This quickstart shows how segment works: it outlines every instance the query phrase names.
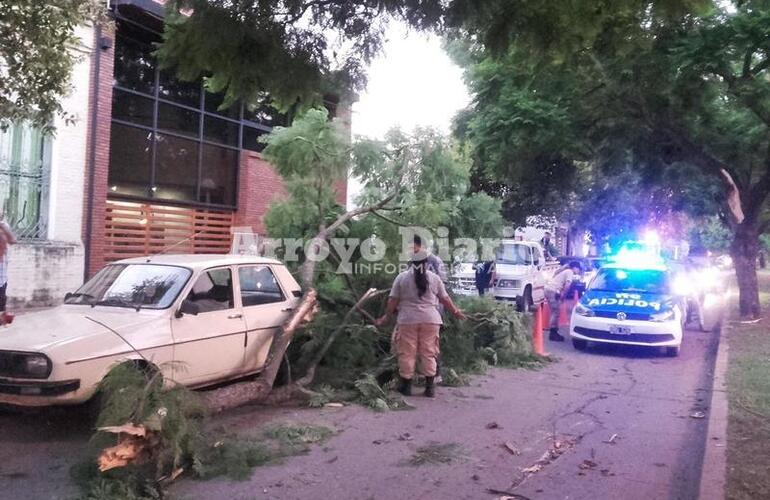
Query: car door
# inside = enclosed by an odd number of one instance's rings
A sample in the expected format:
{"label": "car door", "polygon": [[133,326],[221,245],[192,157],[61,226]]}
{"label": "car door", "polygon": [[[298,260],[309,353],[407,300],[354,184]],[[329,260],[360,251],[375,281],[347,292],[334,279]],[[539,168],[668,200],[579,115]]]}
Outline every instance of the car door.
{"label": "car door", "polygon": [[201,385],[205,383],[224,379],[242,372],[245,335],[245,325],[239,299],[235,293],[233,270],[229,267],[220,267],[203,271],[197,277],[185,299],[195,305],[198,310],[198,314],[184,314],[172,320],[172,330],[174,337],[174,353],[176,380],[188,385]]}
{"label": "car door", "polygon": [[292,312],[296,299],[291,292],[284,289],[270,265],[240,265],[237,271],[243,312],[247,331],[244,364],[246,372],[253,372],[261,369],[265,362],[275,331],[282,326]]}

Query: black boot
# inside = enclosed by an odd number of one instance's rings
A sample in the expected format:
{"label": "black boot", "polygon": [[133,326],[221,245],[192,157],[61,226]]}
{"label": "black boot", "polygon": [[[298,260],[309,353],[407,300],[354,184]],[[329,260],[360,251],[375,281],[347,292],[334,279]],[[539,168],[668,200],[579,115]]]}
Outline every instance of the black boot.
{"label": "black boot", "polygon": [[400,377],[400,382],[398,388],[397,387],[398,392],[405,396],[412,396],[412,380]]}
{"label": "black boot", "polygon": [[425,390],[424,395],[431,398],[435,397],[435,392],[434,377],[432,376],[426,376],[425,381]]}
{"label": "black boot", "polygon": [[549,336],[549,340],[551,341],[563,342],[565,339],[563,336],[559,334],[558,328],[551,328],[550,331]]}

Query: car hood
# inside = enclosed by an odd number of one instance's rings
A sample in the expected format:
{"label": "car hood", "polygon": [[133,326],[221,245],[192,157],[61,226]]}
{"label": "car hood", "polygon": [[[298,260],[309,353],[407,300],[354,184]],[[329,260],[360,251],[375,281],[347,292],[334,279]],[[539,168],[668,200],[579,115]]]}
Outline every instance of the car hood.
{"label": "car hood", "polygon": [[499,279],[500,277],[509,278],[513,278],[521,276],[524,276],[529,274],[532,266],[507,264],[495,263],[495,269],[496,275]]}
{"label": "car hood", "polygon": [[648,314],[652,314],[668,310],[673,307],[674,301],[672,295],[637,292],[620,292],[589,290],[582,297],[580,301],[582,305],[592,309],[613,312],[635,312]]}
{"label": "car hood", "polygon": [[15,318],[12,324],[0,328],[0,350],[12,350],[38,352],[45,352],[53,347],[96,335],[107,334],[115,338],[116,343],[122,343],[121,339],[107,328],[88,319],[89,317],[105,324],[119,333],[126,332],[154,321],[158,321],[163,316],[162,311],[153,310],[137,311],[125,308],[99,306],[92,308],[88,306],[63,305],[52,309],[20,315]]}

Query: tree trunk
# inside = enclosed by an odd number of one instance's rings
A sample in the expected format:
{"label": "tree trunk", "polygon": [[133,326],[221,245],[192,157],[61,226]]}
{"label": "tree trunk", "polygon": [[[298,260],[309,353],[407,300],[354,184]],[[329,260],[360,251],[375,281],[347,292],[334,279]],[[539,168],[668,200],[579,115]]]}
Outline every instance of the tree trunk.
{"label": "tree trunk", "polygon": [[741,316],[756,319],[760,317],[760,307],[756,263],[759,250],[759,235],[756,225],[744,223],[736,226],[730,249],[730,253],[733,260],[739,291],[739,306]]}
{"label": "tree trunk", "polygon": [[253,382],[249,381],[232,384],[203,394],[202,398],[207,407],[216,413],[251,402],[258,402],[265,399],[270,393],[283,357],[295,331],[308,315],[312,314],[316,305],[316,291],[312,288],[307,291],[295,312],[284,326],[274,335],[264,369],[259,379]]}

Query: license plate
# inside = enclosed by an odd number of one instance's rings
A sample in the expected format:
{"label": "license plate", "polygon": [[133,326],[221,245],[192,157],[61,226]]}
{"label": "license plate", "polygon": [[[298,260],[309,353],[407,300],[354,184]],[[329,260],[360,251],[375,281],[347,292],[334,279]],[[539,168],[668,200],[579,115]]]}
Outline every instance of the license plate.
{"label": "license plate", "polygon": [[618,335],[630,335],[631,331],[630,327],[624,326],[610,326],[609,330],[611,334]]}

